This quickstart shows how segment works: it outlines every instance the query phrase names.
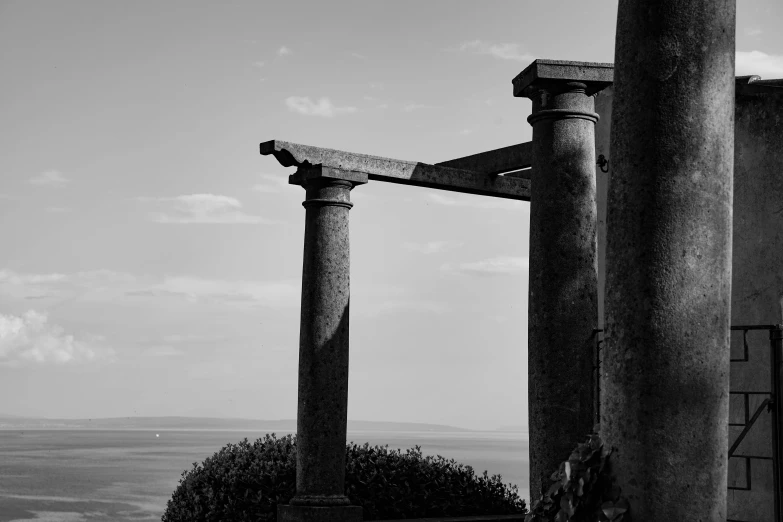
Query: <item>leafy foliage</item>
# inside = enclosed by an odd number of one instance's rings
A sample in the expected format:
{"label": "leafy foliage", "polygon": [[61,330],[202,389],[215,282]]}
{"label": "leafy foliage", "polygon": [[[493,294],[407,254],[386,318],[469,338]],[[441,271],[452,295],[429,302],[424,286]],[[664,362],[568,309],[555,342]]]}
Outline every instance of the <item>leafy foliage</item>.
{"label": "leafy foliage", "polygon": [[[350,444],[346,447],[345,491],[352,504],[362,506],[365,520],[451,516],[526,514],[525,501],[519,498],[515,484],[509,489],[502,484],[500,474],[489,477],[486,471],[480,476],[475,476],[472,468],[441,457],[423,457],[419,446],[403,452],[386,447]],[[168,503],[161,522],[275,521],[278,504],[287,504],[295,493],[296,463],[296,444],[294,435],[288,435],[280,439],[268,434],[251,444],[245,439],[237,444],[229,444],[200,464],[194,462],[192,470],[183,472],[178,486]]]}
{"label": "leafy foliage", "polygon": [[551,475],[549,485],[526,517],[525,522],[605,522],[628,522],[628,503],[620,494],[620,489],[611,477],[608,460],[612,450],[607,449],[597,434],[591,434],[585,443],[579,443],[568,459],[561,464],[558,470]]}

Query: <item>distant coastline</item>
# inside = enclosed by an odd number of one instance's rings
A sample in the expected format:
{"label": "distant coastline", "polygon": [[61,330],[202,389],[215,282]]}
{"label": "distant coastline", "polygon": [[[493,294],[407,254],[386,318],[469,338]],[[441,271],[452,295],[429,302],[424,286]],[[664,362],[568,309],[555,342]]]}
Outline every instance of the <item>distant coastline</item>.
{"label": "distant coastline", "polygon": [[[268,420],[233,418],[185,417],[170,416],[162,417],[132,417],[75,419],[30,418],[6,415],[0,415],[0,430],[158,430],[162,431],[183,430],[214,431],[257,431],[291,433],[296,433],[296,419]],[[417,432],[450,433],[508,432],[527,433],[525,427],[520,425],[504,426],[496,429],[474,430],[439,424],[348,420],[348,431],[357,432]]]}

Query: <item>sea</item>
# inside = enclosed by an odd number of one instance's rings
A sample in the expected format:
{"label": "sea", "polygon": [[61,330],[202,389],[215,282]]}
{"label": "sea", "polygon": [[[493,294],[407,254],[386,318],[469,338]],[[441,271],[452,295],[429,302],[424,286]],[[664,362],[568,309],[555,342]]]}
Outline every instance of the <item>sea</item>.
{"label": "sea", "polygon": [[[218,451],[229,442],[236,443],[245,438],[252,442],[267,432],[253,431],[183,430],[36,430],[0,430],[0,522],[34,521],[38,522],[159,521],[182,473]],[[348,441],[362,445],[366,442],[404,451],[419,445],[423,455],[441,456],[472,467],[478,476],[486,470],[490,476],[500,473],[503,483],[518,485],[520,497],[528,501],[528,434],[503,432],[408,432],[348,431]],[[279,439],[289,432],[275,432]]]}

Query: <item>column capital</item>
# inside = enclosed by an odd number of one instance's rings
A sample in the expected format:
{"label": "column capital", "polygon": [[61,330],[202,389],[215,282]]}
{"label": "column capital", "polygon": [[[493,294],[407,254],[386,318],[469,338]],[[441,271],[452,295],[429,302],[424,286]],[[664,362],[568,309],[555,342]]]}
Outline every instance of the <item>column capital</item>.
{"label": "column capital", "polygon": [[534,61],[512,80],[514,97],[532,97],[537,90],[569,90],[568,83],[581,83],[586,95],[593,95],[612,84],[614,64],[610,63],[584,62],[538,59]]}
{"label": "column capital", "polygon": [[361,172],[352,171],[319,165],[301,165],[295,173],[289,176],[289,184],[304,186],[310,182],[315,180],[334,181],[346,181],[351,183],[352,187],[358,185],[368,183],[368,174]]}

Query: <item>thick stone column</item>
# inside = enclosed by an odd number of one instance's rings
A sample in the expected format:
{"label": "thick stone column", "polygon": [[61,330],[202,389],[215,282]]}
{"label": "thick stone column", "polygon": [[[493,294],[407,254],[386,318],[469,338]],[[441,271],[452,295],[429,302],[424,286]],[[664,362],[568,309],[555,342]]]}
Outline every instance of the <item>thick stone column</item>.
{"label": "thick stone column", "polygon": [[593,429],[595,422],[595,331],[597,323],[596,161],[595,157],[594,126],[599,116],[594,112],[594,94],[612,83],[612,64],[598,64],[537,60],[514,79],[514,95],[532,98],[533,109],[528,121],[533,127],[533,172],[531,182],[531,215],[530,219],[528,372],[529,377],[530,484],[531,498],[539,494],[542,479],[548,478]]}
{"label": "thick stone column", "polygon": [[349,336],[349,230],[350,190],[357,184],[367,182],[366,175],[318,167],[301,168],[291,179],[291,183],[300,184],[306,189],[306,200],[302,203],[306,210],[302,289],[298,388],[296,494],[287,505],[278,506],[278,521],[322,521],[327,522],[362,521],[361,506],[352,506],[344,493],[348,392]]}
{"label": "thick stone column", "polygon": [[614,94],[611,134],[612,177],[608,197],[608,219],[606,321],[601,431],[606,443],[617,448],[610,459],[620,487],[630,502],[632,520],[726,521],[729,383],[729,330],[731,277],[735,24],[735,0],[620,0],[617,23]]}

